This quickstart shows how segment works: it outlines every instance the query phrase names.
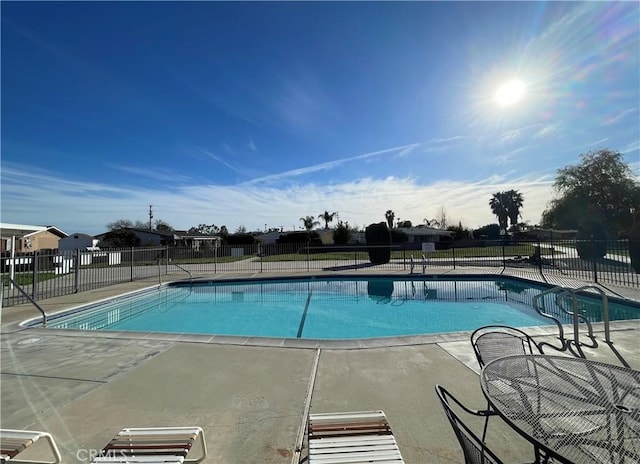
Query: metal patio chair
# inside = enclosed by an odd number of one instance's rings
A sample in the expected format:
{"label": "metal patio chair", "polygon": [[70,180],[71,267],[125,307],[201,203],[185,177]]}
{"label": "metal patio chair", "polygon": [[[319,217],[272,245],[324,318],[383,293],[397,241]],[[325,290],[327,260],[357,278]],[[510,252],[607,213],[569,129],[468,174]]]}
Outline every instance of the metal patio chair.
{"label": "metal patio chair", "polygon": [[538,344],[528,334],[521,330],[513,327],[501,325],[488,325],[476,329],[471,335],[471,343],[477,360],[481,368],[489,362],[498,358],[510,355],[535,354],[543,354],[542,350]]}
{"label": "metal patio chair", "polygon": [[[523,355],[543,354],[542,350],[539,346],[528,334],[521,330],[513,327],[502,325],[488,325],[476,329],[471,335],[471,343],[480,368],[482,368],[489,362],[498,358],[510,355]],[[485,441],[488,426],[489,416],[486,417],[482,436],[482,440]],[[491,409],[488,403],[487,409]]]}
{"label": "metal patio chair", "polygon": [[452,409],[452,403],[454,403],[468,414],[479,417],[485,417],[498,414],[490,410],[474,410],[469,408],[464,405],[444,388],[440,385],[436,385],[435,389],[444,409],[446,415],[455,433],[463,452],[465,460],[465,464],[502,464],[502,461],[487,446],[484,441],[477,437],[471,429],[467,426],[456,412]]}

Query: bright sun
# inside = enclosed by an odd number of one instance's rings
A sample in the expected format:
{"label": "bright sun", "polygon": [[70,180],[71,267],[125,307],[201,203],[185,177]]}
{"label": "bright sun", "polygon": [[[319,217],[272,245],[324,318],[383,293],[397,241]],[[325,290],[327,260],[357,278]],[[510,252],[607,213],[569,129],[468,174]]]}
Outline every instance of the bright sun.
{"label": "bright sun", "polygon": [[519,101],[523,98],[525,91],[525,85],[520,81],[515,79],[506,82],[501,85],[496,92],[495,97],[496,101],[502,106],[507,106],[515,103]]}

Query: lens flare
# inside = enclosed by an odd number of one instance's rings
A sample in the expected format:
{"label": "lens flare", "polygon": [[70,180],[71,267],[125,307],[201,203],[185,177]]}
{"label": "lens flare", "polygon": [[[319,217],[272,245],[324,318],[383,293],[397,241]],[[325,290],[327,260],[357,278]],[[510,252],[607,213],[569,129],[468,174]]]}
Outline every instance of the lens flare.
{"label": "lens flare", "polygon": [[524,97],[525,91],[525,86],[523,82],[519,80],[514,79],[506,82],[501,85],[498,89],[495,95],[496,102],[502,106],[506,106],[511,105],[519,101]]}

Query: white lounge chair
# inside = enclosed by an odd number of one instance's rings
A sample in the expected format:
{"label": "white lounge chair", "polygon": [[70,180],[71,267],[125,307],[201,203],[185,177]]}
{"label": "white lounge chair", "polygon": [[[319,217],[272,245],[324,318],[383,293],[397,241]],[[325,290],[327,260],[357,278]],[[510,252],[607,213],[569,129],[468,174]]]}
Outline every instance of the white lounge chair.
{"label": "white lounge chair", "polygon": [[[102,450],[99,456],[95,457],[92,462],[96,464],[103,463],[170,463],[174,464],[187,463],[198,463],[204,460],[207,454],[206,444],[203,430],[199,427],[160,427],[156,428],[126,428],[120,431]],[[200,443],[201,452],[199,457],[187,459],[187,455],[196,442]]]}
{"label": "white lounge chair", "polygon": [[[50,434],[45,432],[22,430],[4,429],[0,429],[0,461],[3,463],[8,462],[14,459],[19,459],[20,462],[38,464],[56,464],[61,462],[61,458],[60,453],[55,442]],[[49,461],[27,460],[18,457],[21,453],[41,439],[44,439],[48,444],[53,455],[53,459]]]}
{"label": "white lounge chair", "polygon": [[364,462],[404,463],[398,446],[389,424],[383,411],[366,411],[362,412],[353,412],[310,414],[308,422],[308,446],[309,464],[330,464]]}

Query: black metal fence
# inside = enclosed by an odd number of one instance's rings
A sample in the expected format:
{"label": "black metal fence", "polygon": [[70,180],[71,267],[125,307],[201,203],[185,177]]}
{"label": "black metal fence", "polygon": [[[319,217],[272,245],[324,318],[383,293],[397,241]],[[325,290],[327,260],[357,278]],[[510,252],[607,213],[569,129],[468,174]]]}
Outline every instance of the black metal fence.
{"label": "black metal fence", "polygon": [[[423,249],[421,244],[391,245],[389,263],[371,265],[366,245],[341,247],[335,246],[309,247],[296,244],[225,246],[200,250],[167,247],[116,249],[93,251],[78,250],[71,253],[39,252],[0,257],[3,307],[27,302],[27,298],[18,291],[14,283],[20,286],[35,300],[74,293],[124,282],[156,278],[160,281],[166,275],[203,276],[223,273],[236,275],[266,273],[288,273],[358,271],[402,271],[433,274],[454,269],[476,270],[480,273],[500,273],[519,269],[539,273],[540,277],[563,277],[633,288],[640,288],[640,275],[633,269],[627,241],[583,242],[568,241],[491,241],[435,244],[435,250],[431,250],[428,244]],[[603,257],[586,259],[588,251],[602,248],[606,253]]]}

